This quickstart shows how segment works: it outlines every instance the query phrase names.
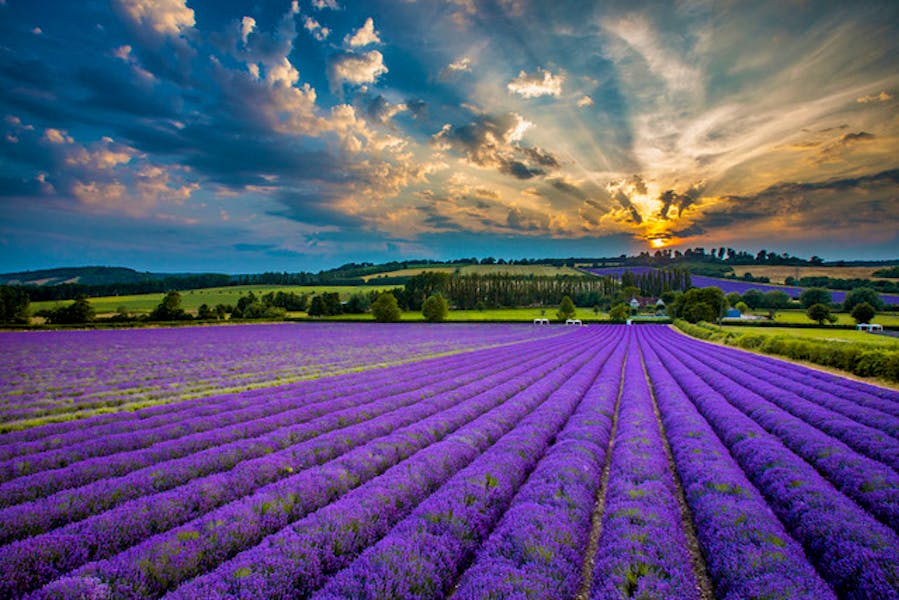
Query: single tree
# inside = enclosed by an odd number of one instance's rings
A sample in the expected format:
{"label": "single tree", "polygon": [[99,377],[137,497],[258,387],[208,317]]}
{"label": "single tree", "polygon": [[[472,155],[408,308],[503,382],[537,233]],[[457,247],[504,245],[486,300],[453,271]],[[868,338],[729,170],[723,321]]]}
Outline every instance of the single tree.
{"label": "single tree", "polygon": [[21,324],[28,323],[29,319],[29,306],[30,302],[28,294],[20,288],[11,286],[0,286],[0,323],[17,323]]}
{"label": "single tree", "polygon": [[870,304],[865,301],[854,306],[851,312],[851,317],[858,323],[870,323],[876,314],[875,308]]}
{"label": "single tree", "polygon": [[749,312],[750,310],[749,306],[744,302],[740,301],[738,302],[737,302],[734,308],[739,311],[740,311],[741,314],[745,314]]}
{"label": "single tree", "polygon": [[54,309],[47,317],[48,322],[56,324],[78,324],[87,323],[93,321],[95,317],[95,311],[86,298],[80,294],[73,303],[66,306]]}
{"label": "single tree", "polygon": [[807,309],[816,304],[821,304],[826,306],[830,306],[832,302],[832,295],[829,290],[822,288],[807,288],[802,291],[799,298],[800,303],[802,307]]}
{"label": "single tree", "polygon": [[705,288],[692,288],[683,294],[677,297],[673,307],[673,316],[695,323],[700,321],[715,322],[723,313],[724,306],[726,302],[723,291],[716,287],[709,287]]}
{"label": "single tree", "polygon": [[556,314],[557,318],[561,321],[569,319],[574,319],[576,315],[576,309],[572,300],[569,296],[565,295],[562,299],[558,310]]}
{"label": "single tree", "polygon": [[778,290],[772,290],[764,293],[764,296],[763,306],[770,309],[782,309],[789,308],[791,301],[789,295],[782,291]]}
{"label": "single tree", "polygon": [[170,321],[190,318],[181,306],[181,296],[179,292],[175,291],[169,291],[164,297],[162,301],[149,315],[149,320],[154,321]]}
{"label": "single tree", "polygon": [[425,319],[430,322],[441,322],[446,319],[448,312],[448,304],[446,300],[439,292],[428,297],[423,304],[422,309],[422,313]]}
{"label": "single tree", "polygon": [[871,288],[856,288],[847,293],[843,305],[843,310],[851,314],[856,305],[863,303],[868,303],[875,311],[883,309],[883,303],[877,291]]}
{"label": "single tree", "polygon": [[210,308],[208,304],[204,303],[198,307],[197,318],[203,320],[211,320],[216,319],[216,315],[214,311]]}
{"label": "single tree", "polygon": [[816,322],[821,326],[825,321],[829,321],[832,317],[831,310],[828,305],[821,303],[816,303],[808,307],[806,313],[809,319]]}
{"label": "single tree", "polygon": [[740,294],[736,292],[731,292],[726,294],[726,298],[728,305],[734,308],[737,308],[737,304],[743,300]]}
{"label": "single tree", "polygon": [[627,320],[630,314],[630,306],[624,303],[619,303],[614,306],[610,309],[609,316],[611,321],[618,322],[623,322]]}
{"label": "single tree", "polygon": [[742,296],[742,300],[752,309],[756,309],[762,307],[764,302],[764,295],[758,290],[753,288],[746,291]]}
{"label": "single tree", "polygon": [[309,305],[308,310],[308,316],[325,316],[327,313],[327,307],[324,299],[322,295],[315,295]]}
{"label": "single tree", "polygon": [[396,298],[391,292],[384,292],[380,294],[371,307],[374,319],[379,322],[395,322],[399,321],[401,317],[401,312]]}

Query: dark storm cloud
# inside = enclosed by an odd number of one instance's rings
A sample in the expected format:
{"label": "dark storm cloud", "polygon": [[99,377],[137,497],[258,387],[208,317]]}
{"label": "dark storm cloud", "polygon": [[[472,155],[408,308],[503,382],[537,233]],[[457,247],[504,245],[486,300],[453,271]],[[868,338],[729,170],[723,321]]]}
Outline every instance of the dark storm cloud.
{"label": "dark storm cloud", "polygon": [[396,104],[389,102],[383,95],[379,94],[365,102],[363,108],[363,112],[368,121],[384,125],[389,123],[395,115],[408,109],[408,106],[404,104]]}
{"label": "dark storm cloud", "polygon": [[123,65],[119,68],[101,67],[90,67],[79,70],[74,79],[84,88],[84,95],[80,102],[86,111],[102,113],[108,115],[108,111],[126,115],[150,118],[179,118],[181,104],[177,98],[149,82],[139,82],[128,66]]}
{"label": "dark storm cloud", "polygon": [[427,104],[424,100],[413,98],[405,100],[405,103],[413,117],[417,119],[427,118]]}
{"label": "dark storm cloud", "polygon": [[631,177],[631,182],[636,192],[642,195],[646,195],[648,192],[645,182],[641,175],[636,174]]}
{"label": "dark storm cloud", "polygon": [[533,147],[522,147],[517,150],[531,161],[542,166],[555,169],[559,168],[561,166],[557,159],[551,154],[539,148]]}
{"label": "dark storm cloud", "polygon": [[512,176],[518,179],[525,180],[544,174],[545,170],[528,167],[525,163],[515,160],[508,160],[501,158],[499,160],[499,171]]}
{"label": "dark storm cloud", "polygon": [[559,192],[577,199],[587,201],[588,194],[578,187],[562,178],[547,179],[547,182],[550,186]]}
{"label": "dark storm cloud", "polygon": [[701,186],[695,185],[684,193],[678,193],[671,189],[667,190],[660,195],[658,199],[662,202],[662,206],[658,214],[659,218],[666,220],[669,218],[669,210],[673,205],[677,210],[677,217],[682,216],[684,210],[695,203],[699,197],[701,192]]}
{"label": "dark storm cloud", "polygon": [[336,210],[330,201],[334,197],[326,190],[316,189],[308,190],[285,190],[276,194],[275,199],[284,208],[270,211],[267,214],[284,218],[309,225],[338,227],[349,232],[360,231],[365,228],[365,220]]}
{"label": "dark storm cloud", "polygon": [[519,208],[514,207],[508,210],[506,225],[511,229],[524,232],[531,231],[539,231],[541,228],[541,220],[533,213],[527,213]]}
{"label": "dark storm cloud", "polygon": [[614,193],[614,199],[624,208],[629,212],[632,220],[635,224],[642,224],[643,219],[638,210],[633,204],[627,194],[619,189]]}
{"label": "dark storm cloud", "polygon": [[788,216],[795,221],[808,227],[809,231],[822,232],[833,229],[845,229],[865,224],[874,224],[891,221],[899,212],[899,168],[872,175],[852,178],[837,179],[813,183],[783,183],[772,186],[755,195],[749,196],[732,195],[723,197],[725,203],[703,214],[696,224],[704,231],[730,227],[780,216]]}
{"label": "dark storm cloud", "polygon": [[464,155],[468,160],[476,165],[495,168],[501,172],[521,180],[529,179],[546,174],[548,169],[557,169],[560,165],[559,161],[550,153],[539,148],[522,146],[516,136],[517,130],[525,124],[521,116],[515,113],[506,113],[499,115],[481,115],[471,122],[460,126],[445,125],[443,129],[432,137],[435,143],[452,149]]}

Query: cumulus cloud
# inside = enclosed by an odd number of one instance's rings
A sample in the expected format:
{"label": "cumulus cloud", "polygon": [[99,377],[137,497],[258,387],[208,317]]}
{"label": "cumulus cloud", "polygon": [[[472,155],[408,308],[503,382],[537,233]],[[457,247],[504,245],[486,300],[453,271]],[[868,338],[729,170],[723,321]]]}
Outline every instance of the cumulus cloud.
{"label": "cumulus cloud", "polygon": [[577,100],[576,105],[579,107],[588,107],[593,105],[594,103],[593,99],[589,95],[585,95]]}
{"label": "cumulus cloud", "polygon": [[317,41],[324,41],[329,36],[331,32],[329,28],[323,26],[317,21],[311,17],[307,16],[304,19],[304,27]]}
{"label": "cumulus cloud", "polygon": [[340,7],[337,0],[312,0],[311,5],[317,10],[329,9],[334,10],[339,10]]}
{"label": "cumulus cloud", "polygon": [[73,138],[68,135],[66,131],[53,128],[46,128],[44,135],[44,140],[52,144],[62,144],[73,143]]}
{"label": "cumulus cloud", "polygon": [[520,71],[519,76],[507,84],[508,90],[525,98],[534,98],[544,96],[552,96],[557,97],[561,96],[562,86],[565,78],[563,74],[555,75],[544,69],[539,69],[532,74],[529,74],[524,71]]}
{"label": "cumulus cloud", "polygon": [[442,71],[441,76],[445,78],[454,74],[465,72],[471,72],[472,68],[472,59],[466,56],[467,57],[462,57],[451,63]]}
{"label": "cumulus cloud", "polygon": [[869,95],[857,98],[857,103],[864,103],[887,102],[894,97],[885,91],[882,91],[878,94]]}
{"label": "cumulus cloud", "polygon": [[269,83],[274,86],[279,85],[287,87],[291,87],[299,81],[299,73],[286,56],[277,63],[270,66],[267,71],[266,78]]}
{"label": "cumulus cloud", "polygon": [[329,78],[334,86],[344,82],[357,85],[375,82],[379,76],[389,71],[383,62],[383,56],[378,50],[374,50],[362,53],[343,52],[330,58],[329,71]]}
{"label": "cumulus cloud", "polygon": [[113,49],[113,56],[130,65],[133,71],[145,81],[155,81],[156,77],[151,73],[142,67],[136,57],[134,56],[131,45],[123,45]]}
{"label": "cumulus cloud", "polygon": [[86,146],[77,145],[68,152],[65,158],[66,165],[76,165],[94,170],[110,170],[119,165],[126,164],[139,155],[138,151],[134,148],[126,145],[116,143],[112,138],[104,137],[99,142]]}
{"label": "cumulus cloud", "polygon": [[138,26],[149,29],[160,35],[169,36],[178,36],[195,25],[194,11],[187,6],[186,0],[115,0],[126,15]]}
{"label": "cumulus cloud", "polygon": [[350,47],[355,48],[363,47],[368,45],[381,43],[379,32],[375,30],[372,17],[368,17],[363,25],[351,35],[347,35],[344,39],[344,43]]}
{"label": "cumulus cloud", "polygon": [[246,45],[249,36],[254,30],[256,26],[256,22],[253,18],[248,16],[244,16],[241,21],[240,27],[241,33],[241,38],[244,45]]}

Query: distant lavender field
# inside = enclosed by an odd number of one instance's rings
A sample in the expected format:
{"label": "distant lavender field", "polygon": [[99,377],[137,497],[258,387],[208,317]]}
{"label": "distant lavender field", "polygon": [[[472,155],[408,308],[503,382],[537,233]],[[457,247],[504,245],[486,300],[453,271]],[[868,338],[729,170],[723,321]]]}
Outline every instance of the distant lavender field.
{"label": "distant lavender field", "polygon": [[353,369],[426,357],[430,355],[513,342],[554,334],[524,325],[492,324],[473,331],[463,325],[446,324],[438,328],[401,324],[370,324],[354,327],[341,323],[305,323],[77,331],[0,332],[0,374],[0,396],[5,400],[0,408],[0,423],[46,415],[142,402],[169,401],[253,386],[271,385]]}
{"label": "distant lavender field", "polygon": [[[798,298],[804,288],[799,287],[768,284],[742,281],[730,279],[715,278],[697,275],[691,275],[692,286],[701,288],[708,287],[719,287],[725,294],[734,292],[742,294],[751,289],[757,290],[763,293],[770,291],[783,291],[793,298]],[[636,266],[634,267],[591,268],[584,269],[585,271],[601,276],[606,275],[619,276],[628,270],[636,274],[643,274],[657,270],[652,267]],[[899,295],[889,294],[881,294],[880,296],[884,303],[891,305],[899,305]],[[831,290],[833,301],[840,303],[845,300],[846,291]]]}
{"label": "distant lavender field", "polygon": [[[34,363],[37,390],[64,381],[54,402],[78,401],[82,387],[120,394],[124,372],[190,382],[205,354],[224,388],[232,386],[236,372],[263,379],[296,363],[298,370],[326,373],[357,360],[370,368],[379,356],[418,357],[449,349],[481,347],[444,356],[168,404],[0,435],[0,598],[338,599],[452,598],[680,598],[895,598],[899,593],[899,393],[769,358],[694,340],[662,325],[537,326],[302,324],[293,326],[215,327],[137,335],[99,339],[91,332],[5,338],[4,350],[26,338],[29,353],[57,358],[57,370]],[[2,397],[27,406],[8,386]],[[69,380],[91,365],[91,377]],[[13,374],[4,363],[3,380]]]}

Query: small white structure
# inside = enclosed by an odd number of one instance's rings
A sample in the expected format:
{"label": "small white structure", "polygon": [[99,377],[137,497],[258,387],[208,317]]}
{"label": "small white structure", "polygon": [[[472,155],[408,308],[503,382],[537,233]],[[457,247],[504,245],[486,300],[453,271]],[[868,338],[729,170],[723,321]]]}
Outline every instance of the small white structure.
{"label": "small white structure", "polygon": [[640,301],[636,298],[632,298],[629,303],[629,305],[632,309],[636,310],[640,308]]}
{"label": "small white structure", "polygon": [[582,321],[579,319],[567,319],[565,324],[568,325],[576,325],[578,326],[583,325]]}
{"label": "small white structure", "polygon": [[548,325],[549,323],[549,319],[545,318],[534,318],[533,323],[535,325]]}
{"label": "small white structure", "polygon": [[857,325],[857,331],[863,331],[871,333],[884,331],[882,325],[878,324],[861,323]]}

